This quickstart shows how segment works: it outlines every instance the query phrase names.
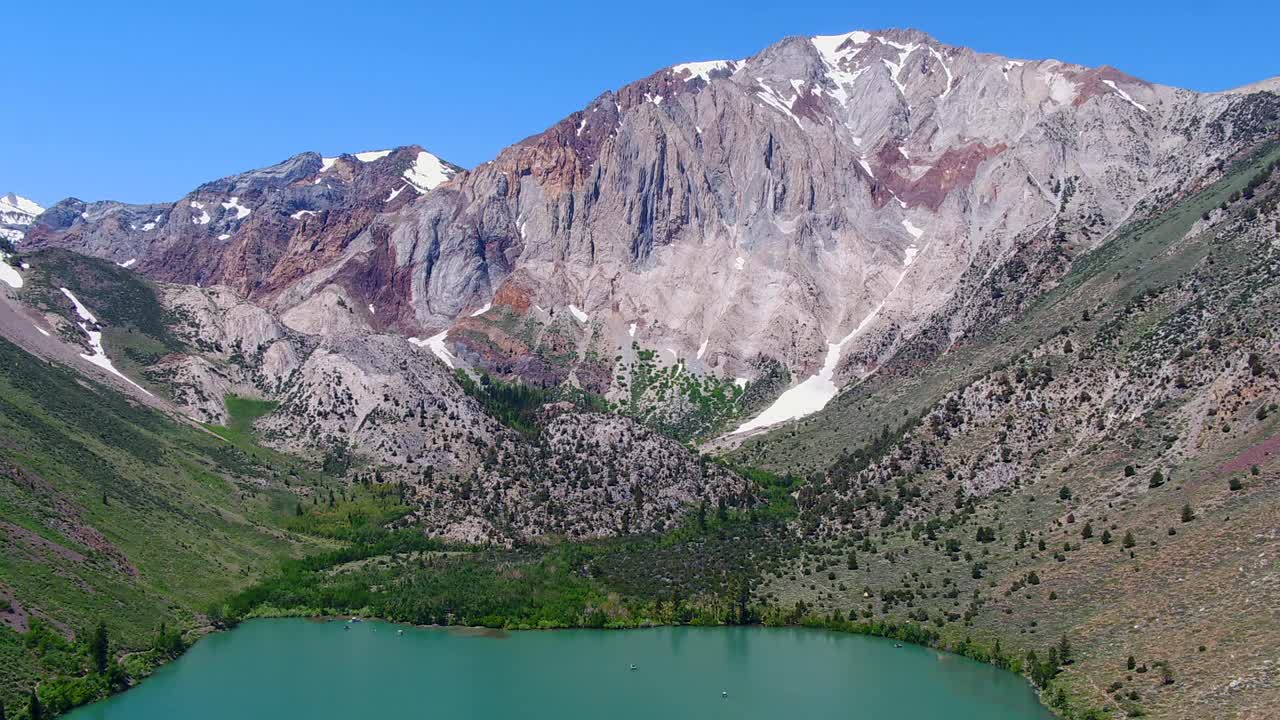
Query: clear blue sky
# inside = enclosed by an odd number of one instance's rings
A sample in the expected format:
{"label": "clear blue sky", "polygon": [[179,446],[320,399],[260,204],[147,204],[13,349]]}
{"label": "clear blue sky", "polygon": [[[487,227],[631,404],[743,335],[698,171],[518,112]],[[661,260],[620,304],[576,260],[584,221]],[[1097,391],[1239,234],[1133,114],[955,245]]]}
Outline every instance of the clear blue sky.
{"label": "clear blue sky", "polygon": [[843,2],[780,0],[643,0],[636,2],[387,2],[383,0],[129,3],[82,2],[13,2],[6,8],[2,47],[5,80],[0,113],[0,194],[11,189],[48,205],[66,196],[139,202],[174,200],[201,182],[275,162],[307,149],[331,154],[417,143],[460,165],[471,166],[490,158],[503,147],[548,126],[603,92],[679,61],[745,57],[788,34],[828,34],[863,28],[916,27],[952,44],[1023,58],[1052,57],[1088,65],[1109,64],[1148,80],[1200,90],[1219,90],[1280,74],[1280,10],[1275,2],[1161,2],[1149,0]]}

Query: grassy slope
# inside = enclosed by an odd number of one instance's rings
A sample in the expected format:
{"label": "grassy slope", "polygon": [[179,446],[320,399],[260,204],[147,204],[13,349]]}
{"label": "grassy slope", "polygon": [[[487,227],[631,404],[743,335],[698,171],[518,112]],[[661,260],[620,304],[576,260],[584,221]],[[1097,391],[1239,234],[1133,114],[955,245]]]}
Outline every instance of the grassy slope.
{"label": "grassy slope", "polygon": [[30,257],[31,265],[21,297],[23,301],[39,309],[58,313],[74,323],[79,320],[70,302],[60,290],[66,287],[91,308],[97,318],[104,326],[104,342],[119,370],[145,386],[142,368],[153,364],[166,354],[184,350],[183,342],[170,331],[171,318],[159,300],[157,291],[143,276],[107,261],[57,249],[40,250]]}
{"label": "grassy slope", "polygon": [[[819,613],[854,612],[878,619],[915,617],[938,626],[945,636],[1002,641],[1005,649],[1045,651],[1065,633],[1073,639],[1076,659],[1056,682],[1073,704],[1167,717],[1263,717],[1277,699],[1267,666],[1280,639],[1265,585],[1276,560],[1266,546],[1275,533],[1277,454],[1259,457],[1261,475],[1245,478],[1243,490],[1231,490],[1222,465],[1236,454],[1275,438],[1280,419],[1253,417],[1260,397],[1215,392],[1195,381],[1186,401],[1166,403],[1137,422],[1113,424],[1109,434],[1095,436],[1085,430],[1093,416],[1074,418],[1069,403],[1048,414],[1055,427],[1043,453],[1022,466],[1014,488],[978,500],[970,515],[949,509],[955,483],[938,470],[897,477],[923,490],[942,540],[955,539],[960,551],[952,553],[897,527],[868,526],[869,551],[848,536],[813,548],[786,571],[767,580],[762,590],[775,604],[811,603]],[[1276,313],[1275,284],[1255,264],[1265,265],[1266,250],[1213,232],[1189,242],[1182,239],[1197,218],[1241,188],[1280,152],[1274,148],[1239,166],[1228,178],[1150,222],[1128,228],[1108,245],[1077,263],[1064,282],[1007,329],[951,353],[925,372],[909,379],[870,383],[850,392],[816,421],[775,433],[739,455],[776,467],[820,465],[840,446],[860,447],[884,426],[915,417],[952,390],[964,388],[1029,349],[1071,393],[1094,386],[1070,387],[1100,363],[1101,370],[1157,365],[1179,356],[1179,342],[1196,357],[1244,359],[1240,343],[1271,332],[1266,313]],[[978,468],[1001,442],[1002,422],[969,423],[949,441],[932,444],[953,469]],[[1189,436],[1184,404],[1208,396],[1221,403],[1218,426],[1185,452],[1169,452],[1171,439]],[[1097,359],[1047,350],[1064,327],[1079,349],[1106,331],[1120,334]],[[1209,318],[1228,330],[1221,353],[1205,353],[1205,335],[1186,326],[1186,318]],[[1153,490],[1146,487],[1154,467],[1176,467],[1176,480]],[[1156,662],[1169,662],[1175,682],[1165,685]],[[1021,384],[1014,392],[1039,406],[1043,399]],[[1150,673],[1130,672],[1124,667],[1131,653]],[[975,541],[979,526],[994,528],[994,542]],[[1132,557],[1120,540],[1126,531],[1136,535]],[[1182,507],[1193,506],[1196,519],[1182,523]],[[1074,489],[1070,501],[1057,497],[1063,484]],[[1026,531],[1031,544],[1018,549],[1015,537]],[[1095,527],[1092,539],[1080,535],[1087,520]],[[858,555],[858,569],[846,567],[850,551]],[[1138,476],[1124,478],[1127,464],[1137,465]],[[1130,303],[1154,289],[1150,303]],[[881,492],[886,501],[898,494],[890,485]],[[1110,545],[1099,539],[1105,529],[1115,536]],[[1195,286],[1194,301],[1178,299]],[[987,412],[982,399],[970,412]],[[1024,583],[1033,570],[1040,582]],[[1127,318],[1116,329],[1111,317]]]}
{"label": "grassy slope", "polygon": [[[265,459],[206,432],[137,406],[119,394],[60,367],[47,364],[0,339],[0,523],[0,586],[29,619],[44,618],[61,633],[82,634],[103,619],[120,649],[148,647],[160,623],[186,628],[199,624],[199,614],[231,589],[243,586],[284,558],[318,544],[283,531],[295,508],[294,496],[283,487],[281,475]],[[44,657],[7,627],[0,630],[0,694],[11,707],[36,678],[58,672],[59,657]]]}

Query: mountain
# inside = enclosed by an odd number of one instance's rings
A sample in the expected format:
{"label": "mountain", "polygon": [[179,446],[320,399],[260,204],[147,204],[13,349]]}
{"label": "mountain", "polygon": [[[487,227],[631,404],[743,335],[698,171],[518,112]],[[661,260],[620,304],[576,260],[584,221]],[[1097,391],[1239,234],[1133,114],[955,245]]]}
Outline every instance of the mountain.
{"label": "mountain", "polygon": [[[791,391],[748,423],[744,407],[732,408],[744,433],[821,409],[845,382],[869,377],[915,339],[941,352],[1054,282],[1071,260],[1099,246],[1121,223],[1208,179],[1223,161],[1254,142],[1278,103],[1271,92],[1202,94],[1146,83],[1114,69],[1008,59],[944,45],[915,30],[786,39],[748,59],[681,64],[610,93],[471,171],[441,173],[437,192],[396,194],[420,150],[404,148],[370,163],[343,161],[336,175],[367,178],[361,188],[321,180],[323,161],[305,154],[274,168],[209,184],[163,212],[63,201],[32,233],[31,243],[64,247],[121,262],[137,259],[141,271],[164,281],[225,284],[308,329],[338,303],[376,310],[358,318],[368,328],[431,338],[468,365],[537,384],[572,383],[646,414],[688,415],[671,407],[688,398],[633,397],[643,350],[654,351],[658,367],[682,366],[718,381],[725,394],[746,382],[788,377]],[[1027,290],[996,301],[972,289],[994,273],[1025,267]],[[726,428],[729,416],[702,423],[675,416],[672,423],[698,425],[700,437]],[[304,215],[332,194],[337,207],[318,220]],[[276,198],[260,208],[257,191]]]}
{"label": "mountain", "polygon": [[51,207],[32,230],[29,242],[36,246],[52,244],[131,266],[161,280],[201,285],[224,284],[247,296],[262,297],[287,286],[326,262],[326,255],[340,251],[379,212],[401,205],[450,177],[458,169],[415,146],[392,150],[364,152],[325,158],[316,153],[303,153],[270,167],[203,184],[178,202],[144,205],[66,199]]}
{"label": "mountain", "polygon": [[[749,58],[679,64],[615,90],[471,170],[449,164],[417,146],[328,158],[312,153],[201,186],[173,204],[62,201],[37,217],[7,264],[0,325],[19,367],[43,360],[72,367],[174,426],[212,431],[257,461],[292,463],[295,473],[244,471],[237,456],[206,463],[213,475],[298,500],[295,516],[261,524],[349,545],[339,557],[284,571],[225,603],[239,614],[378,611],[412,623],[465,620],[512,626],[771,621],[814,624],[920,640],[1028,674],[1063,716],[1260,717],[1277,701],[1268,655],[1277,629],[1261,596],[1272,583],[1280,354],[1276,347],[1280,100],[1273,81],[1215,94],[1151,84],[1112,68],[1012,59],[945,45],[914,29],[786,38]],[[499,574],[508,604],[440,587],[440,572],[465,584]],[[456,565],[407,562],[427,539],[465,546]],[[334,530],[341,513],[373,508],[365,526]],[[21,589],[21,607],[40,607],[36,589]],[[41,470],[0,446],[23,473]],[[347,595],[354,577],[375,590]]]}
{"label": "mountain", "polygon": [[25,226],[31,225],[39,215],[44,212],[44,208],[29,199],[10,192],[0,198],[0,237],[15,242],[21,240],[24,234]]}

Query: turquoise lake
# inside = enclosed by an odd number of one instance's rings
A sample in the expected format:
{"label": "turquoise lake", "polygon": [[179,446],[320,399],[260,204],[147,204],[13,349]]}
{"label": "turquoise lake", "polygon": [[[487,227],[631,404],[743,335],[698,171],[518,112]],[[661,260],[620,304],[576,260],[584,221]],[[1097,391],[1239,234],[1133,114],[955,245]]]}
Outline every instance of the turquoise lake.
{"label": "turquoise lake", "polygon": [[403,718],[641,719],[658,718],[835,718],[917,720],[1044,720],[1051,717],[1021,677],[961,657],[910,645],[899,648],[883,639],[810,630],[778,628],[667,628],[619,631],[578,630],[498,633],[404,627],[378,622],[348,623],[288,619],[250,621],[233,631],[204,638],[182,657],[128,692],[66,716],[74,720],[225,720],[229,718],[332,720]]}

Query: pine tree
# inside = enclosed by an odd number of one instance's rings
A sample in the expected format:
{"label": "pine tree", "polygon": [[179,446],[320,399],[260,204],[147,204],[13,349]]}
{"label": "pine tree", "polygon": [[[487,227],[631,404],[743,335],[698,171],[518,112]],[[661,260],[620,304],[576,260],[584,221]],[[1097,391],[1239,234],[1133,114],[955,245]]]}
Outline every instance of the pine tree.
{"label": "pine tree", "polygon": [[1124,548],[1131,548],[1135,547],[1136,543],[1136,539],[1131,531],[1126,531],[1123,539],[1122,544]]}
{"label": "pine tree", "polygon": [[28,720],[43,720],[43,708],[39,700],[36,690],[33,688],[30,692],[28,707]]}
{"label": "pine tree", "polygon": [[1184,523],[1189,522],[1195,519],[1195,514],[1190,504],[1184,504],[1181,513],[1181,521]]}
{"label": "pine tree", "polygon": [[1161,470],[1157,469],[1153,473],[1149,481],[1149,488],[1157,488],[1164,484],[1165,480],[1164,476]]}
{"label": "pine tree", "polygon": [[1136,660],[1134,656],[1130,655],[1127,660],[1127,670],[1133,671],[1136,667]]}
{"label": "pine tree", "polygon": [[95,670],[101,674],[105,674],[107,670],[109,661],[109,640],[107,628],[104,623],[100,622],[92,635],[90,645],[90,651],[94,664]]}
{"label": "pine tree", "polygon": [[1086,540],[1093,537],[1093,528],[1091,522],[1086,521],[1081,533],[1081,537]]}
{"label": "pine tree", "polygon": [[1058,649],[1059,659],[1062,665],[1071,664],[1071,646],[1067,635],[1064,633],[1059,642]]}
{"label": "pine tree", "polygon": [[1104,544],[1110,544],[1112,541],[1112,536],[1109,530],[1104,530],[1104,531],[1101,537],[1101,542]]}

